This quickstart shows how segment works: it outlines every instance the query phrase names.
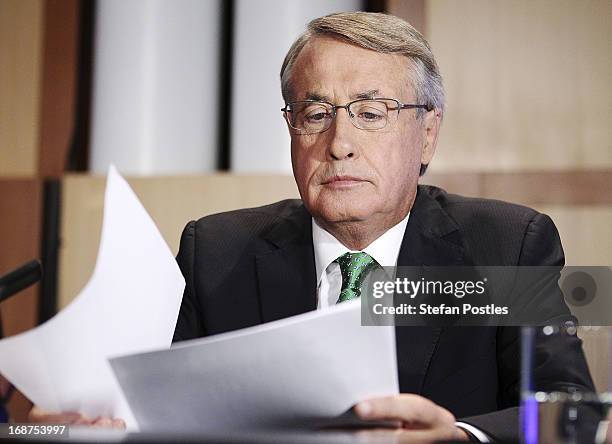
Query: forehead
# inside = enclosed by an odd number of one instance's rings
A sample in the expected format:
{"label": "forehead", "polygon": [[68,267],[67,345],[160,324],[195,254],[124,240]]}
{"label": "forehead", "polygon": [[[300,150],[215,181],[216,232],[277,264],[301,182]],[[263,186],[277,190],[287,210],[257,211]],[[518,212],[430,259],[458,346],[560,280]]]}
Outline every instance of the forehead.
{"label": "forehead", "polygon": [[312,96],[322,97],[331,101],[357,98],[367,92],[376,91],[378,97],[387,97],[407,100],[412,97],[412,88],[408,77],[410,63],[409,59],[402,55],[381,53],[366,49],[328,37],[313,37],[301,50],[293,65],[290,82],[292,92],[296,100],[302,100]]}

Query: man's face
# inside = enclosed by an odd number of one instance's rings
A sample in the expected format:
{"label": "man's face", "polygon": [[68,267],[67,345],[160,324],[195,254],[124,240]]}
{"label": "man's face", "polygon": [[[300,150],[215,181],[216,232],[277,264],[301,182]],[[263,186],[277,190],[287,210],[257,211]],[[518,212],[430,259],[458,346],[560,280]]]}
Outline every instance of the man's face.
{"label": "man's face", "polygon": [[[438,125],[434,112],[429,112],[424,120],[416,120],[416,109],[402,110],[394,124],[373,132],[359,129],[352,124],[345,109],[338,109],[336,118],[328,130],[320,134],[300,135],[290,128],[293,172],[302,198],[309,212],[325,227],[346,223],[372,223],[384,230],[398,223],[409,211],[415,196],[421,163],[429,163],[435,147]],[[360,98],[392,98],[404,103],[415,103],[415,96],[407,75],[408,59],[403,56],[377,53],[330,38],[317,37],[309,41],[300,53],[293,66],[290,82],[294,101],[314,99],[341,105]]]}

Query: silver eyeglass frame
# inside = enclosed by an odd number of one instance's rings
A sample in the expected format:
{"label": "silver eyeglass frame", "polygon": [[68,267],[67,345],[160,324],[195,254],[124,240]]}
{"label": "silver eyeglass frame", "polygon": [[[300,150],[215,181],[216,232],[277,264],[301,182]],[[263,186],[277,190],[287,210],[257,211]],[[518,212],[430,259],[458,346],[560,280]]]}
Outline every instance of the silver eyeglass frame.
{"label": "silver eyeglass frame", "polygon": [[[284,107],[280,109],[290,127],[301,134],[318,134],[327,131],[331,126],[331,124],[336,117],[338,109],[345,109],[353,126],[364,131],[378,131],[387,127],[387,122],[382,128],[360,128],[354,119],[354,114],[350,111],[350,107],[355,103],[369,101],[391,101],[396,103],[396,107],[392,108],[387,107],[388,111],[393,110],[397,110],[397,117],[402,109],[424,109],[430,112],[434,107],[421,104],[405,104],[396,99],[390,98],[377,98],[367,98],[354,100],[343,105],[336,105],[330,102],[318,100],[305,100],[286,103]],[[292,112],[292,106],[299,104],[307,104],[310,103],[318,103],[330,106],[332,119],[327,127],[321,130],[311,131],[294,127],[288,114]],[[394,122],[398,119],[396,118]]]}

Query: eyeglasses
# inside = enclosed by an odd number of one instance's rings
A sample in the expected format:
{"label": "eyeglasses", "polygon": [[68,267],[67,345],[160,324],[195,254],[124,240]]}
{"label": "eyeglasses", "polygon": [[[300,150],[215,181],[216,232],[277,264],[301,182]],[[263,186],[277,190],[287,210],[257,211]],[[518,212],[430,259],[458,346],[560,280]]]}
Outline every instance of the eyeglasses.
{"label": "eyeglasses", "polygon": [[430,111],[431,107],[426,105],[404,104],[395,99],[381,98],[374,99],[361,99],[350,102],[345,105],[335,105],[328,102],[309,100],[292,102],[285,105],[281,110],[284,114],[290,126],[300,134],[314,134],[321,133],[329,129],[337,113],[337,110],[342,108],[346,110],[351,122],[356,128],[368,131],[376,131],[393,124],[397,120],[400,110],[420,108]]}

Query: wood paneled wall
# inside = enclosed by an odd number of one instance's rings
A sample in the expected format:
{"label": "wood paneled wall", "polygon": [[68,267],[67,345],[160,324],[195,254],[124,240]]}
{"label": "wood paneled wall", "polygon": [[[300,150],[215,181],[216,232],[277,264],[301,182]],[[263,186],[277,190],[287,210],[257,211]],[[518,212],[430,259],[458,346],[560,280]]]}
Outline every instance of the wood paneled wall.
{"label": "wood paneled wall", "polygon": [[426,34],[433,50],[445,81],[448,104],[432,171],[504,171],[586,169],[610,168],[612,164],[612,91],[610,84],[612,73],[612,2],[605,0],[582,2],[570,0],[426,0]]}
{"label": "wood paneled wall", "polygon": [[[62,177],[73,132],[78,50],[79,12],[80,0],[0,0],[0,274],[4,274],[32,258],[40,258],[42,224],[43,184],[45,179]],[[5,336],[13,335],[35,326],[38,321],[38,285],[2,303],[1,308]],[[30,404],[19,392],[12,397],[9,407],[12,418],[17,421],[25,421]]]}
{"label": "wood paneled wall", "polygon": [[38,166],[39,118],[40,103],[44,5],[43,0],[0,0],[0,176],[24,176],[28,177],[36,175]]}

